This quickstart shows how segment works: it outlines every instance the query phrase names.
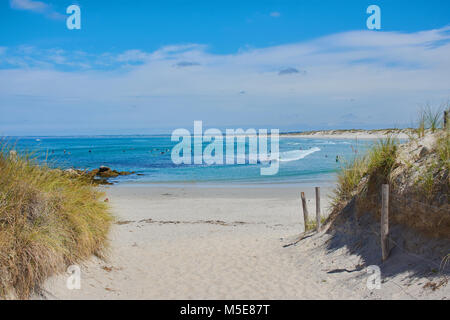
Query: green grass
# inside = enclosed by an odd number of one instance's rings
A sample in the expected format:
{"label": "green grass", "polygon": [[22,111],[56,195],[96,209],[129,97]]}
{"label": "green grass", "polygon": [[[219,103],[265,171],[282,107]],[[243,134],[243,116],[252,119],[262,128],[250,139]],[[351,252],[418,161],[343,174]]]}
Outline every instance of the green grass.
{"label": "green grass", "polygon": [[355,156],[352,160],[348,161],[343,161],[339,172],[337,176],[337,184],[334,190],[334,196],[331,205],[333,211],[339,210],[342,204],[350,200],[354,196],[356,189],[362,178],[367,171],[367,156]]}
{"label": "green grass", "polygon": [[444,103],[437,107],[433,107],[428,104],[423,107],[419,110],[417,128],[416,127],[415,132],[418,138],[424,137],[428,129],[432,133],[434,133],[443,127],[444,119],[444,110],[448,110],[450,106],[449,102]]}
{"label": "green grass", "polygon": [[334,190],[334,196],[331,205],[332,211],[336,212],[343,208],[341,207],[354,197],[358,190],[357,189],[363,177],[368,176],[368,185],[375,189],[382,184],[388,182],[390,174],[396,163],[398,148],[398,140],[392,136],[379,140],[371,147],[365,155],[357,155],[350,161],[344,162],[337,177],[337,184]]}
{"label": "green grass", "polygon": [[425,116],[427,127],[432,131],[430,132],[435,133],[437,129],[442,127],[443,121],[443,108],[442,106],[438,108],[433,108],[428,105],[425,110]]}
{"label": "green grass", "polygon": [[[317,227],[317,223],[315,219],[313,220],[309,220],[306,225],[305,230],[306,231],[315,230]],[[327,219],[325,217],[321,217],[321,225],[323,225],[326,221]]]}
{"label": "green grass", "polygon": [[432,200],[435,190],[436,183],[435,179],[434,174],[436,170],[434,165],[429,165],[426,169],[424,173],[417,178],[416,184],[418,187],[418,193],[423,194],[424,198],[428,200]]}
{"label": "green grass", "polygon": [[25,300],[48,277],[56,273],[65,271],[68,265],[74,264],[88,258],[93,254],[102,256],[107,240],[107,234],[112,221],[107,205],[100,200],[102,193],[96,190],[87,179],[70,177],[62,171],[38,165],[28,157],[9,155],[9,150],[3,146],[0,155],[0,298],[15,297]]}
{"label": "green grass", "polygon": [[450,171],[450,135],[449,130],[447,130],[441,134],[436,141],[436,150],[438,157],[439,164],[443,167],[448,171]]}
{"label": "green grass", "polygon": [[418,125],[416,129],[417,134],[418,138],[421,138],[425,136],[426,122],[426,114],[424,110],[423,109],[419,112],[418,119]]}
{"label": "green grass", "polygon": [[376,183],[377,186],[389,182],[390,174],[395,165],[397,161],[398,147],[398,139],[391,137],[387,137],[379,140],[373,145],[369,151],[368,155],[367,172],[369,176],[369,183],[372,182]]}
{"label": "green grass", "polygon": [[450,137],[448,131],[443,131],[436,134],[436,139],[433,151],[436,155],[433,159],[425,164],[422,174],[416,180],[417,193],[423,195],[425,200],[432,202],[435,198],[436,195],[443,194],[448,194],[449,186],[450,158]]}

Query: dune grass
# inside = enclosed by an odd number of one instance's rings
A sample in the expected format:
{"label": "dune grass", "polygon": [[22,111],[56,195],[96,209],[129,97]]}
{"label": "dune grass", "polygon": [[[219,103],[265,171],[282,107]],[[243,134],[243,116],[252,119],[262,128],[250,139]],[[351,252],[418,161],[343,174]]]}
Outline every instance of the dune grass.
{"label": "dune grass", "polygon": [[443,110],[442,106],[434,109],[429,106],[425,109],[425,117],[427,128],[431,130],[432,133],[434,133],[442,126],[443,118]]}
{"label": "dune grass", "polygon": [[424,195],[425,200],[432,202],[435,198],[436,195],[448,195],[449,186],[450,158],[450,135],[448,130],[443,130],[435,134],[436,138],[432,152],[436,154],[436,157],[430,162],[426,164],[422,174],[417,178],[416,183],[418,190],[418,192]]}
{"label": "dune grass", "polygon": [[397,160],[398,148],[399,143],[397,139],[391,136],[379,140],[372,146],[370,150],[367,159],[368,160],[367,167],[367,173],[369,176],[369,184],[372,184],[377,187],[384,183],[389,183],[389,177],[391,172],[395,165]]}
{"label": "dune grass", "polygon": [[[305,228],[305,232],[318,229],[317,228],[317,221],[314,219],[310,219],[312,220],[308,220],[308,221]],[[321,225],[323,225],[326,221],[327,220],[326,217],[321,217]]]}
{"label": "dune grass", "polygon": [[368,165],[367,156],[356,156],[349,161],[343,160],[339,173],[338,171],[336,188],[334,190],[334,196],[331,203],[332,211],[337,211],[341,209],[342,204],[350,200],[354,195],[358,185],[365,174],[366,174]]}
{"label": "dune grass", "polygon": [[27,299],[46,278],[56,273],[65,271],[68,266],[89,258],[92,254],[103,256],[112,217],[108,210],[107,204],[101,201],[102,193],[95,189],[89,180],[81,177],[71,177],[60,170],[51,169],[45,166],[37,165],[33,159],[10,154],[6,147],[2,147],[0,154],[0,298],[12,298]]}
{"label": "dune grass", "polygon": [[374,143],[365,155],[357,155],[352,159],[348,161],[344,161],[340,171],[338,173],[336,186],[334,190],[334,196],[331,203],[332,212],[338,212],[347,202],[353,198],[358,191],[357,189],[363,177],[367,177],[369,192],[373,189],[378,188],[381,184],[389,182],[389,175],[395,165],[397,157],[398,140],[390,135],[389,137],[381,139]]}
{"label": "dune grass", "polygon": [[438,138],[436,142],[436,146],[435,146],[438,157],[439,165],[443,167],[448,171],[450,171],[450,130],[447,129],[446,131],[441,134]]}
{"label": "dune grass", "polygon": [[[399,145],[399,141],[392,136],[380,140],[371,146],[365,155],[357,155],[343,165],[338,175],[331,208],[331,220],[338,215],[347,204],[354,200],[358,213],[369,212],[379,213],[380,191],[382,184],[390,184],[392,193],[405,200],[392,203],[393,208],[396,212],[396,221],[408,225],[433,236],[448,236],[448,224],[441,214],[430,215],[430,208],[438,212],[444,212],[448,195],[449,186],[450,158],[450,128],[444,128],[443,106],[437,109],[423,109],[419,114],[419,122],[416,131],[417,137],[411,140],[406,152]],[[411,199],[422,204],[411,210],[409,200]],[[424,138],[432,134],[431,140]],[[426,222],[422,219],[427,216]],[[416,154],[407,152],[418,152]]]}
{"label": "dune grass", "polygon": [[[385,138],[381,139],[370,148],[367,154],[363,155],[358,155],[349,161],[344,162],[338,175],[332,206],[333,211],[339,210],[345,202],[349,201],[354,195],[361,180],[364,176],[368,176],[368,184],[369,188],[379,187],[383,183],[389,183],[389,177],[397,161],[398,149],[398,140],[392,135]],[[428,104],[419,110],[418,117],[417,127],[411,131],[410,141],[417,141],[417,138],[423,138],[428,132],[433,134],[438,133],[434,152],[438,154],[438,163],[429,165],[422,177],[420,177],[421,187],[426,194],[434,191],[433,187],[436,181],[434,181],[436,168],[450,171],[450,132],[449,128],[445,129],[443,127],[444,122],[443,111],[450,110],[450,102],[446,102],[437,107],[433,108]]]}
{"label": "dune grass", "polygon": [[446,102],[437,107],[433,107],[429,104],[427,104],[419,110],[417,118],[418,118],[417,124],[417,128],[413,129],[418,138],[423,138],[426,134],[427,130],[432,133],[434,133],[443,127],[444,120],[443,113],[444,110],[449,110],[450,106],[450,102]]}

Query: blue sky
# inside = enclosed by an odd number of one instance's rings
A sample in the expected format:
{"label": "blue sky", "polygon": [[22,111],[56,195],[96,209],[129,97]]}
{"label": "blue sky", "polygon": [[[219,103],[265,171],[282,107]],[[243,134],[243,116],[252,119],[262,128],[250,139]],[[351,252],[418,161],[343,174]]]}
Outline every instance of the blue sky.
{"label": "blue sky", "polygon": [[[222,128],[235,126],[296,130],[361,127],[367,128],[410,125],[418,108],[427,102],[438,104],[450,99],[450,28],[450,1],[364,1],[300,1],[163,1],[101,0],[61,1],[1,0],[0,5],[0,134],[15,135],[105,134],[130,134],[168,132],[178,127],[191,127],[193,120],[203,120],[205,126]],[[366,8],[373,3],[381,7],[382,30],[372,31],[366,29]],[[66,29],[66,7],[75,3],[81,7],[82,30]]]}

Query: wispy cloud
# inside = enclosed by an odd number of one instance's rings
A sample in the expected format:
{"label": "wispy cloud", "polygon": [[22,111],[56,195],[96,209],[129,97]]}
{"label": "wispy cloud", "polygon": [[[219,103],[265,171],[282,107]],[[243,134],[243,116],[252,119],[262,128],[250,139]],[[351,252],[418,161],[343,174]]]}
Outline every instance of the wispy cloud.
{"label": "wispy cloud", "polygon": [[[305,42],[257,49],[241,50],[234,54],[216,54],[209,52],[206,46],[196,44],[167,46],[151,52],[131,50],[119,54],[107,53],[96,55],[81,51],[75,52],[58,49],[40,49],[33,47],[8,48],[0,58],[0,98],[5,106],[12,106],[3,114],[13,114],[22,106],[27,110],[33,106],[39,107],[40,113],[28,111],[34,122],[55,119],[63,123],[68,111],[76,109],[79,114],[89,114],[89,119],[80,116],[79,122],[97,126],[160,127],[163,122],[175,126],[185,126],[200,118],[212,126],[240,125],[245,126],[273,126],[299,129],[342,125],[351,123],[357,126],[409,124],[419,104],[428,101],[442,101],[450,97],[448,78],[450,71],[450,27],[440,29],[412,33],[357,31],[335,34]],[[77,129],[76,121],[72,119],[65,124]],[[137,106],[132,113],[129,106]],[[195,63],[197,67],[186,67]],[[105,113],[109,120],[104,122]]]}
{"label": "wispy cloud", "polygon": [[182,68],[184,67],[199,66],[200,64],[196,62],[185,61],[181,61],[175,64],[176,67],[180,67]]}
{"label": "wispy cloud", "polygon": [[151,55],[147,53],[140,50],[128,50],[123,53],[119,54],[116,59],[118,62],[129,63],[144,63],[144,62],[149,60],[151,56]]}
{"label": "wispy cloud", "polygon": [[28,10],[36,12],[43,12],[48,9],[48,5],[40,1],[26,0],[10,0],[10,2],[11,8],[15,9],[24,10]]}
{"label": "wispy cloud", "polygon": [[48,4],[41,1],[29,0],[10,0],[10,6],[12,9],[19,10],[31,11],[37,13],[42,14],[49,18],[54,19],[63,19],[66,17],[62,14],[57,12]]}
{"label": "wispy cloud", "polygon": [[271,17],[278,18],[281,16],[281,13],[276,11],[272,12],[270,14]]}

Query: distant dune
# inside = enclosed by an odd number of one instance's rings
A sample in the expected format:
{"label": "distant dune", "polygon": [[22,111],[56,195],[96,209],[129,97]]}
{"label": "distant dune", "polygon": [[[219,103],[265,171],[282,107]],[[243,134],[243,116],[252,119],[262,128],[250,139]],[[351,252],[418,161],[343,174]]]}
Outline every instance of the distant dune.
{"label": "distant dune", "polygon": [[288,137],[311,138],[324,138],[347,139],[351,139],[355,138],[362,139],[374,139],[383,138],[389,136],[394,136],[401,139],[406,139],[412,134],[413,130],[411,129],[377,129],[373,130],[355,129],[338,129],[336,130],[319,130],[315,131],[295,132],[282,133],[281,136]]}

